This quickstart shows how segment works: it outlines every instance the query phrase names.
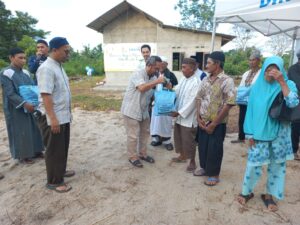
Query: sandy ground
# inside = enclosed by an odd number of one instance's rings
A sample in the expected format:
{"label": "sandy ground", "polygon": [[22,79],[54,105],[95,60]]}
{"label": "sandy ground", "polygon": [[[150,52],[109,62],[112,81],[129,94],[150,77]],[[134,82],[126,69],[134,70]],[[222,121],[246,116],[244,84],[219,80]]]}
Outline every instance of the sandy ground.
{"label": "sandy ground", "polygon": [[76,170],[76,176],[67,180],[74,188],[67,194],[58,194],[45,188],[45,164],[42,159],[31,165],[19,164],[9,157],[7,135],[3,117],[0,118],[0,170],[6,177],[0,181],[0,225],[12,224],[19,225],[51,224],[56,225],[68,224],[77,225],[166,225],[179,225],[232,224],[238,225],[255,224],[300,224],[300,181],[299,177],[300,163],[295,161],[289,162],[287,171],[286,194],[285,200],[279,203],[280,212],[271,213],[266,210],[260,198],[260,194],[264,191],[264,179],[260,182],[255,191],[255,198],[249,202],[247,207],[241,207],[235,200],[236,196],[240,191],[246,159],[246,146],[241,144],[235,145],[230,145],[230,140],[235,139],[238,134],[228,134],[225,143],[225,150],[220,184],[215,187],[208,187],[203,184],[204,178],[194,177],[185,171],[186,165],[170,163],[170,158],[176,156],[175,151],[169,152],[160,147],[154,148],[149,145],[149,155],[153,155],[157,162],[153,165],[144,163],[144,169],[133,168],[128,162],[126,157],[125,132],[120,114],[116,112],[91,112],[83,111],[76,109],[74,113],[74,121],[71,128],[71,141],[69,157],[69,168]]}

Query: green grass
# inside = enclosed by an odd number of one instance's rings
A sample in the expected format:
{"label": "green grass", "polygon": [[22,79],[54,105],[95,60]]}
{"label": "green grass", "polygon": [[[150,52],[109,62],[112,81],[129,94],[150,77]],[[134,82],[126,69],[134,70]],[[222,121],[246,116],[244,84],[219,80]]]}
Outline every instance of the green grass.
{"label": "green grass", "polygon": [[[120,92],[94,91],[93,88],[96,87],[96,83],[101,82],[104,78],[104,76],[97,76],[89,78],[79,76],[81,77],[70,77],[70,86],[72,97],[72,108],[78,107],[85,110],[94,111],[108,111],[110,110],[119,111],[121,106],[122,101],[122,97]],[[2,101],[2,88],[0,88],[0,112],[4,111],[3,110]]]}
{"label": "green grass", "polygon": [[85,77],[78,80],[71,80],[70,85],[72,96],[72,107],[78,107],[85,110],[96,111],[106,111],[110,110],[119,111],[121,106],[122,100],[120,93],[112,92],[94,91],[93,89],[97,83],[103,80],[103,75],[98,77],[93,77],[89,78]]}

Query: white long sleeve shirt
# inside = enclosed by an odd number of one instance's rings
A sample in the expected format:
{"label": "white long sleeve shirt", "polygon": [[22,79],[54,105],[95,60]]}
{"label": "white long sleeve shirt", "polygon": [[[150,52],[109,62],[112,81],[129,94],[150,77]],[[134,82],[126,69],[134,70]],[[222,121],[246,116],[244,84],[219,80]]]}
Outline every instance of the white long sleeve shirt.
{"label": "white long sleeve shirt", "polygon": [[194,74],[194,75],[188,78],[184,77],[181,79],[177,87],[176,88],[176,107],[177,111],[179,114],[176,119],[176,123],[182,126],[187,127],[197,127],[196,112],[196,103],[195,98],[197,94],[201,81],[200,80],[196,74]]}

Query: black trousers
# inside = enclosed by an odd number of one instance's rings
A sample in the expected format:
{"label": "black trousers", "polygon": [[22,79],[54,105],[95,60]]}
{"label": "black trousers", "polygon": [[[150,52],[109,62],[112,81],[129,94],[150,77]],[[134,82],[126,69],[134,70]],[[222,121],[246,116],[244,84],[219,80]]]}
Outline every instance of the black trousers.
{"label": "black trousers", "polygon": [[211,134],[207,134],[204,130],[200,129],[199,128],[198,137],[198,145],[199,157],[200,167],[204,169],[208,177],[209,176],[218,176],[220,173],[223,155],[223,144],[226,132],[226,124],[219,124],[215,129],[213,133]]}
{"label": "black trousers", "polygon": [[300,128],[300,122],[295,122],[291,124],[291,134],[292,144],[293,152],[296,153],[298,149],[299,145]]}
{"label": "black trousers", "polygon": [[60,184],[64,182],[64,175],[66,171],[67,163],[68,153],[70,138],[70,123],[65,123],[67,124],[60,125],[60,133],[56,134],[52,133],[51,127],[47,125],[46,116],[42,114],[42,116],[37,117],[38,124],[41,132],[44,144],[46,148],[45,157],[47,176],[47,180],[48,184]]}
{"label": "black trousers", "polygon": [[243,128],[245,117],[247,109],[247,105],[239,105],[239,130],[238,139],[241,140],[245,140],[245,134]]}

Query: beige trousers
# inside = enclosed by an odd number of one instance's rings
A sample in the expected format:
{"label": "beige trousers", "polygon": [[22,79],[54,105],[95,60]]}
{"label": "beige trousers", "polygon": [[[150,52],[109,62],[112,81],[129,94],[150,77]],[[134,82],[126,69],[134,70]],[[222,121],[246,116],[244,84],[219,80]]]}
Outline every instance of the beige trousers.
{"label": "beige trousers", "polygon": [[[148,139],[150,135],[149,128],[150,123],[149,119],[148,119],[141,121],[136,120],[123,115],[125,128],[126,129],[127,139],[127,151],[129,159],[134,159],[132,160],[138,159],[139,156],[147,156],[147,145]],[[138,150],[138,155],[137,153]]]}
{"label": "beige trousers", "polygon": [[196,140],[195,142],[197,128],[190,128],[182,126],[176,123],[174,127],[174,139],[175,149],[176,153],[178,153],[182,156],[188,159],[195,159],[196,149]]}

